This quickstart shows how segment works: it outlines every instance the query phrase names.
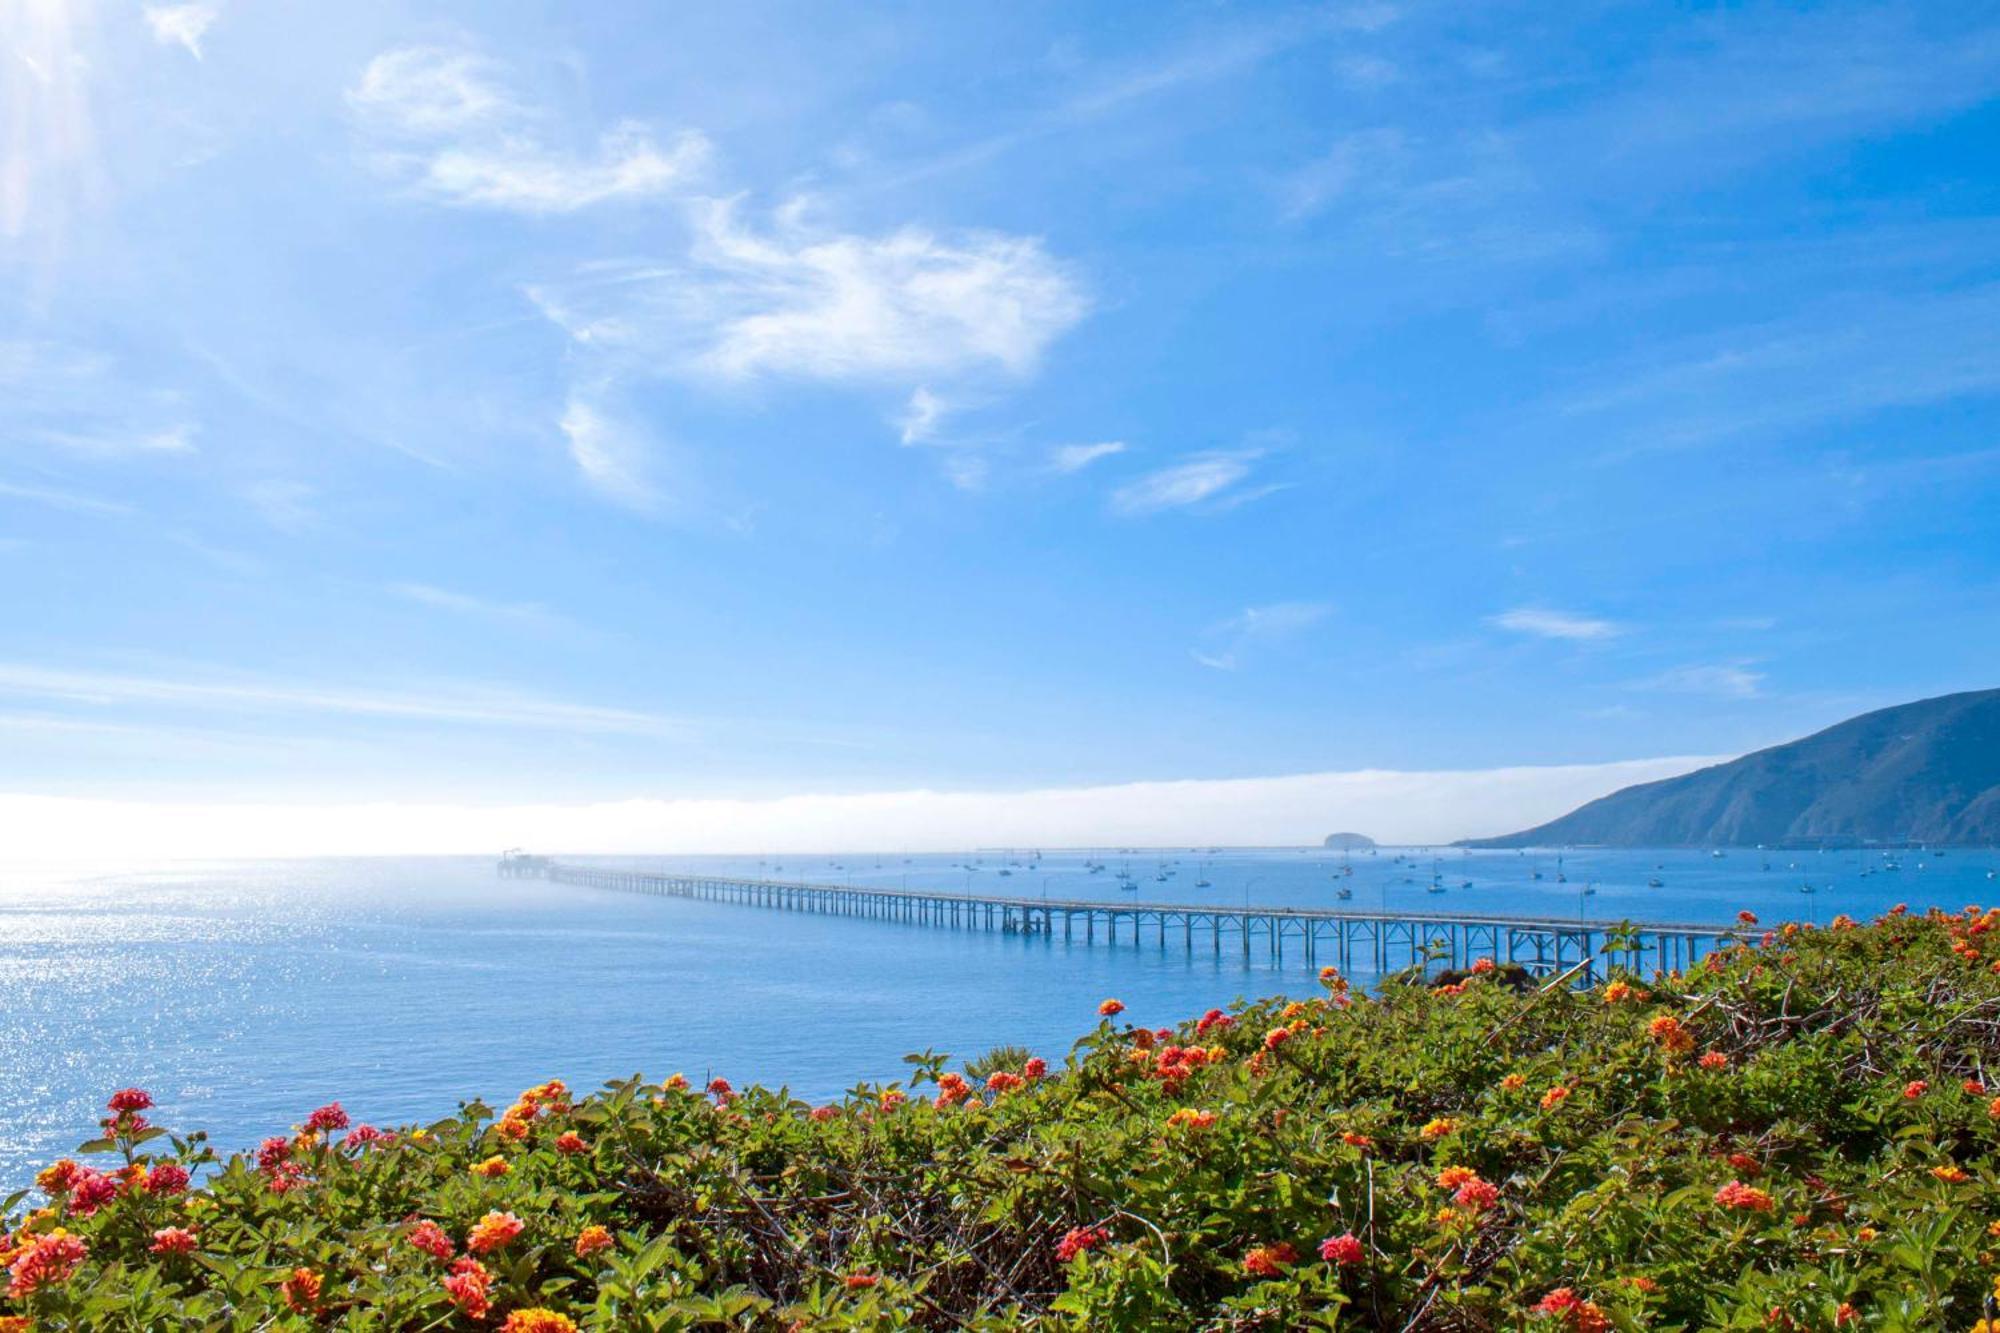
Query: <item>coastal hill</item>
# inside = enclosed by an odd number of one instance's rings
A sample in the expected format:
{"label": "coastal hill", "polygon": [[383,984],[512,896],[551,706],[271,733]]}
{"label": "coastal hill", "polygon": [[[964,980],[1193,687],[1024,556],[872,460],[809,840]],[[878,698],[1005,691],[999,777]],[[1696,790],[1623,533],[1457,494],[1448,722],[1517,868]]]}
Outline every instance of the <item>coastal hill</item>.
{"label": "coastal hill", "polygon": [[1376,847],[1376,841],[1367,835],[1349,832],[1329,834],[1323,841],[1323,848],[1335,850],[1367,850]]}
{"label": "coastal hill", "polygon": [[1930,843],[1946,845],[1982,845],[2000,842],[2000,689],[1943,696],[1866,713],[1804,738],[1678,777],[1624,788],[1546,824],[1502,837],[1466,840],[1461,845],[1479,848],[1567,845],[1644,846],[1740,846],[1797,843]]}

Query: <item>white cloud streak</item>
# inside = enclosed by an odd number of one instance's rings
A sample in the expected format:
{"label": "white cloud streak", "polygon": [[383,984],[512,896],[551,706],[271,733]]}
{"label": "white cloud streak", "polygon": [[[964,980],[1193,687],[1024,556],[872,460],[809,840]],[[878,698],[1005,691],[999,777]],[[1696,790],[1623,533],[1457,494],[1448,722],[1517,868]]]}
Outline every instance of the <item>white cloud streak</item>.
{"label": "white cloud streak", "polygon": [[1634,689],[1706,696],[1735,700],[1743,700],[1761,696],[1765,675],[1742,664],[1725,663],[1689,665],[1675,668],[1631,684]]}
{"label": "white cloud streak", "polygon": [[202,40],[219,17],[220,6],[210,3],[185,3],[170,5],[148,5],[143,7],[142,13],[156,40],[162,44],[180,46],[197,60],[203,59]]}
{"label": "white cloud streak", "polygon": [[1489,622],[1498,628],[1535,637],[1578,642],[1599,641],[1613,637],[1623,632],[1621,625],[1609,620],[1541,607],[1519,607],[1491,617]]}
{"label": "white cloud streak", "polygon": [[656,511],[661,499],[648,476],[650,445],[639,428],[617,419],[584,398],[572,395],[558,424],[568,442],[570,456],[588,484],[611,501],[641,513]]}
{"label": "white cloud streak", "polygon": [[475,618],[547,629],[563,623],[562,618],[542,605],[535,603],[512,603],[483,598],[423,583],[398,583],[389,589],[396,595],[419,605]]}
{"label": "white cloud streak", "polygon": [[1494,835],[1541,823],[1622,786],[1676,776],[1727,758],[1701,755],[1575,766],[1420,772],[1369,770],[1230,780],[1195,780],[1006,792],[905,790],[841,795],[809,794],[764,800],[639,800],[571,805],[333,804],[160,804],[16,795],[0,797],[11,857],[67,860],[114,857],[490,853],[520,843],[545,853],[809,852],[899,848],[938,852],[974,846],[1231,845],[1313,845],[1334,828],[1354,828],[1391,844],[1433,844],[1464,836]]}
{"label": "white cloud streak", "polygon": [[1250,607],[1237,615],[1210,627],[1204,634],[1204,646],[1193,651],[1194,659],[1202,665],[1219,670],[1234,670],[1240,665],[1245,653],[1256,645],[1276,643],[1290,639],[1324,619],[1333,610],[1329,604],[1316,602],[1284,602]]}
{"label": "white cloud streak", "polygon": [[682,725],[670,719],[640,712],[555,701],[473,683],[436,693],[365,690],[254,679],[188,680],[0,663],[0,697],[32,699],[98,708],[167,707],[226,713],[334,715],[396,721],[576,731],[652,736],[678,732]]}
{"label": "white cloud streak", "polygon": [[408,47],[384,52],[369,63],[347,99],[372,141],[371,157],[385,170],[408,181],[416,191],[450,204],[532,214],[567,214],[616,200],[655,197],[683,188],[696,177],[709,159],[709,141],[696,131],[683,131],[662,142],[640,121],[619,121],[600,136],[592,154],[577,154],[550,147],[540,136],[542,115],[520,104],[505,87],[499,66],[472,52],[442,47]]}
{"label": "white cloud streak", "polygon": [[0,497],[22,500],[52,508],[74,512],[107,515],[123,515],[135,512],[130,505],[51,488],[0,482]]}
{"label": "white cloud streak", "polygon": [[1126,451],[1128,445],[1120,440],[1095,443],[1077,443],[1058,446],[1050,451],[1049,470],[1062,474],[1074,474],[1098,461]]}
{"label": "white cloud streak", "polygon": [[1221,496],[1250,474],[1253,461],[1260,455],[1255,451],[1205,453],[1145,475],[1113,492],[1109,505],[1114,513],[1131,516],[1200,505]]}

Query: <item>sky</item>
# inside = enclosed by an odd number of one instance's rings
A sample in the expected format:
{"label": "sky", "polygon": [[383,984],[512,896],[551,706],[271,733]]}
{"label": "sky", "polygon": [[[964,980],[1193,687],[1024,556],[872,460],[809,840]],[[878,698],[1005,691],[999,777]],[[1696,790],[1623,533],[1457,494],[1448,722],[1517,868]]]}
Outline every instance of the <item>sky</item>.
{"label": "sky", "polygon": [[2000,683],[2000,172],[2000,5],[1317,3],[568,5],[14,0],[0,11],[0,806],[11,844],[55,851],[91,835],[198,852],[295,840],[316,850],[463,849],[508,826],[571,846],[737,850],[809,836],[821,845],[1064,840],[1080,823],[1192,842],[1300,840],[1365,821],[1414,842],[1508,830],[1620,785],[1795,737],[1874,706]]}

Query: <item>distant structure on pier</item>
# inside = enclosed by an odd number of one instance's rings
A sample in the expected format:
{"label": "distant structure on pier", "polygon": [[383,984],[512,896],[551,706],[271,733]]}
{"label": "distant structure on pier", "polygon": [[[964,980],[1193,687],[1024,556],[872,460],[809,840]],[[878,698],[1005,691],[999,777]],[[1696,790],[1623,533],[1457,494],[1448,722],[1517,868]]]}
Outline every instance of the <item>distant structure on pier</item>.
{"label": "distant structure on pier", "polygon": [[1359,833],[1343,832],[1328,835],[1324,840],[1323,845],[1326,849],[1347,851],[1374,849],[1378,844],[1370,837]]}

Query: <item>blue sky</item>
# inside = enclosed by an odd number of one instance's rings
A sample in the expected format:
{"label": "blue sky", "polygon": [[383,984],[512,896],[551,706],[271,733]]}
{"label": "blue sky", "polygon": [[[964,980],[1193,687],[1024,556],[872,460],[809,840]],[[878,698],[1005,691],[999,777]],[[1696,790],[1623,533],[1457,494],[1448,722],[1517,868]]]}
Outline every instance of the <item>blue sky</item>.
{"label": "blue sky", "polygon": [[0,22],[0,615],[0,792],[117,799],[579,801],[933,788],[984,791],[1378,769],[1462,770],[1736,753],[1899,699],[1990,685],[2000,648],[2000,281],[2000,10],[1992,5],[635,5],[24,2]]}

